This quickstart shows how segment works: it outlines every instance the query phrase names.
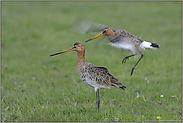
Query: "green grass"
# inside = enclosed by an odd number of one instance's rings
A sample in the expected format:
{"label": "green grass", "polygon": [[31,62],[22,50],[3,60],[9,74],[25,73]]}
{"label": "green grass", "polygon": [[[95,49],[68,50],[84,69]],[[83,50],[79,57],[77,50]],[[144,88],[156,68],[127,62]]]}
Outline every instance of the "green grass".
{"label": "green grass", "polygon": [[[114,121],[125,122],[129,121],[138,122],[169,121],[182,122],[182,79],[181,44],[182,29],[181,18],[182,2],[11,2],[2,1],[1,4],[1,98],[1,122],[42,121],[50,122],[55,121],[69,121],[76,122],[80,121],[87,122],[110,122]],[[122,59],[126,56],[131,54],[131,52],[109,46],[101,37],[93,41],[88,43],[83,42],[95,35],[93,34],[83,34],[77,33],[71,30],[72,25],[79,19],[81,19],[106,25],[114,29],[123,29],[137,36],[141,36],[142,39],[160,44],[160,49],[156,50],[148,50],[144,51],[144,57],[135,70],[133,76],[130,76],[131,69],[140,56],[131,58],[125,64],[121,64]],[[123,83],[127,88],[126,92],[119,89],[100,89],[101,106],[99,114],[95,115],[95,110],[96,98],[94,89],[83,83],[80,78],[76,66],[76,52],[70,52],[54,57],[48,55],[70,48],[76,41],[80,41],[85,45],[86,51],[86,61],[99,66],[107,67],[111,73]],[[161,120],[156,120],[156,116],[161,116]]]}

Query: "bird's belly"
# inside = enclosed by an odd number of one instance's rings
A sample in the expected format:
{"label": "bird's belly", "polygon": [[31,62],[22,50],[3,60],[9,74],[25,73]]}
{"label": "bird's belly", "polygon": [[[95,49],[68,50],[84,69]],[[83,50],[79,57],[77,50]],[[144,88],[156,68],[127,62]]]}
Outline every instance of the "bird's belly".
{"label": "bird's belly", "polygon": [[93,79],[92,80],[90,76],[89,78],[87,77],[83,78],[81,78],[84,83],[90,86],[95,88],[99,88],[110,89],[111,87],[104,84],[99,84],[95,81]]}
{"label": "bird's belly", "polygon": [[90,79],[86,77],[85,78],[81,78],[84,83],[90,86],[95,87],[98,85],[93,81]]}
{"label": "bird's belly", "polygon": [[116,42],[114,43],[110,43],[110,45],[111,45],[118,48],[122,48],[127,50],[131,50],[133,46],[130,44],[120,43]]}
{"label": "bird's belly", "polygon": [[122,42],[124,43],[118,42],[114,42],[116,43],[110,43],[110,45],[111,45],[118,48],[123,48],[123,49],[132,51],[134,54],[138,54],[138,52],[134,45],[130,43],[128,43]]}

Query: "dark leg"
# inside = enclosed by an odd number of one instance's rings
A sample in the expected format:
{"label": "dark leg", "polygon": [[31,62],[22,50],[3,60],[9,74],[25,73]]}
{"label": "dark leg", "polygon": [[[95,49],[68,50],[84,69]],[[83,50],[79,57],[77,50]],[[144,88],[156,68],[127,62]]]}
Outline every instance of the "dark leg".
{"label": "dark leg", "polygon": [[131,54],[133,55],[127,56],[122,60],[122,64],[126,62],[127,59],[130,59],[128,58],[136,55],[138,54]]}
{"label": "dark leg", "polygon": [[134,66],[131,71],[131,77],[136,66],[140,61],[143,57],[143,55],[142,53],[140,58]]}
{"label": "dark leg", "polygon": [[99,110],[100,101],[99,94],[99,89],[97,89],[96,96],[97,97],[96,106],[95,115],[97,111],[97,108],[99,113]]}

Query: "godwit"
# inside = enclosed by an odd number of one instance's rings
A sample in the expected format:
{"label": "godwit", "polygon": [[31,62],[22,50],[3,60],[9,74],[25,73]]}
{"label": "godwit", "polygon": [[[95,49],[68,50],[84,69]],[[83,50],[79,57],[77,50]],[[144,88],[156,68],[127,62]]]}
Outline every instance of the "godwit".
{"label": "godwit", "polygon": [[143,57],[142,50],[145,50],[146,48],[155,49],[159,48],[159,45],[154,43],[149,43],[151,42],[144,41],[137,37],[131,34],[124,30],[113,30],[110,28],[105,28],[101,33],[86,41],[84,42],[87,42],[104,35],[105,36],[107,36],[109,40],[111,45],[117,47],[117,48],[121,48],[132,51],[134,53],[131,55],[127,56],[122,60],[122,64],[126,62],[127,59],[130,59],[128,58],[136,55],[141,54],[141,56],[140,58],[134,66],[131,71],[131,74],[129,75],[132,75],[134,70],[136,66],[140,61]]}
{"label": "godwit", "polygon": [[94,87],[96,94],[97,99],[96,104],[96,108],[95,113],[97,112],[97,108],[99,113],[99,110],[100,101],[99,94],[99,90],[100,88],[109,89],[113,87],[120,88],[124,90],[125,90],[126,87],[121,84],[118,79],[116,79],[113,75],[109,73],[108,69],[104,67],[99,67],[85,61],[85,49],[84,45],[79,42],[77,42],[69,49],[65,50],[61,52],[50,55],[51,56],[57,55],[63,53],[70,51],[76,51],[77,53],[77,68],[80,75],[80,77],[84,83],[88,84],[90,86]]}

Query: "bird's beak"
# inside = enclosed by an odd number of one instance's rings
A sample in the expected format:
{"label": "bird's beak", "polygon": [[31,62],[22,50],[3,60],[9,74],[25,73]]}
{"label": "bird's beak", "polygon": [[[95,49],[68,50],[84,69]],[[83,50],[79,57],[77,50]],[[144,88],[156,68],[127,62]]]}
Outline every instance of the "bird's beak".
{"label": "bird's beak", "polygon": [[63,53],[70,51],[72,51],[72,48],[65,50],[61,52],[60,52],[50,55],[51,56],[57,55]]}
{"label": "bird's beak", "polygon": [[92,38],[87,40],[88,41],[84,41],[86,42],[90,41],[101,36],[103,36],[103,33],[101,33],[97,35]]}

